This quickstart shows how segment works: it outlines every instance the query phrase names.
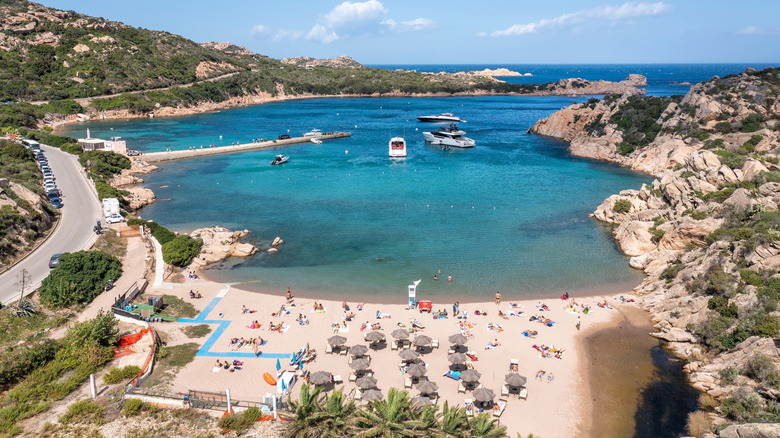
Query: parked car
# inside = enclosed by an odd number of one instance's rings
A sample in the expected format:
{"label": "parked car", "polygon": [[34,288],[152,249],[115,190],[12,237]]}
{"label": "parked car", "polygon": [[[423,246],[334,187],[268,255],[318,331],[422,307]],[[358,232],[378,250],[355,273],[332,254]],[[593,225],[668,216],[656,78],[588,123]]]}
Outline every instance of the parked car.
{"label": "parked car", "polygon": [[62,192],[60,189],[56,188],[49,190],[47,190],[47,196],[55,195],[61,198],[62,196]]}
{"label": "parked car", "polygon": [[45,190],[48,192],[49,190],[56,189],[56,184],[49,182],[51,183],[45,183],[44,186]]}
{"label": "parked car", "polygon": [[50,202],[52,206],[58,209],[60,209],[64,206],[61,200],[58,197],[53,199],[50,198]]}
{"label": "parked car", "polygon": [[56,253],[50,258],[49,265],[50,268],[54,268],[58,266],[60,257],[65,253]]}
{"label": "parked car", "polygon": [[105,219],[107,223],[119,223],[124,221],[124,219],[121,215],[117,214],[115,214],[110,216],[109,216]]}
{"label": "parked car", "polygon": [[126,152],[126,155],[129,156],[137,156],[141,155],[141,151],[137,150],[128,149]]}
{"label": "parked car", "polygon": [[286,139],[290,139],[291,138],[290,135],[286,134],[281,134],[283,135],[279,135],[278,139],[282,140]]}

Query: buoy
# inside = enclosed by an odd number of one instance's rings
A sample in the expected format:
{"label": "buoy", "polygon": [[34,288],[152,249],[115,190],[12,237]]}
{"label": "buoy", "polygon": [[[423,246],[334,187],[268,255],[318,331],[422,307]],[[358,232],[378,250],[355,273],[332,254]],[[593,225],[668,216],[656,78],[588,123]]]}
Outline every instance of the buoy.
{"label": "buoy", "polygon": [[345,154],[348,154],[348,150],[345,150]]}

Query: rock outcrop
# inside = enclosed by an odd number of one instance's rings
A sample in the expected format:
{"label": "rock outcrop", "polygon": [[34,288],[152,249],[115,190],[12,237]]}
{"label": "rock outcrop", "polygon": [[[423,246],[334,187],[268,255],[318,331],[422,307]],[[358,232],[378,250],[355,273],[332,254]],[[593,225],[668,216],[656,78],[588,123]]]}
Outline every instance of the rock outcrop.
{"label": "rock outcrop", "polygon": [[308,57],[303,57],[285,58],[280,61],[284,64],[298,66],[298,67],[311,68],[321,66],[347,68],[361,68],[364,66],[347,55],[343,55],[335,58],[323,59],[319,59]]}
{"label": "rock outcrop", "polygon": [[203,243],[200,254],[193,262],[201,267],[230,257],[246,257],[257,253],[258,249],[255,246],[239,241],[244,237],[249,234],[249,230],[237,231],[232,231],[219,227],[197,229],[190,233],[190,237],[202,239]]}

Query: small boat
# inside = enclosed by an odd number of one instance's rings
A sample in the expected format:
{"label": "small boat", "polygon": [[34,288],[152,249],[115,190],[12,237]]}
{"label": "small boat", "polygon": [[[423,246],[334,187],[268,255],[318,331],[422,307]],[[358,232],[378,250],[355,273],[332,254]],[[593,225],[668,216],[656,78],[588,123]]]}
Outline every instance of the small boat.
{"label": "small boat", "polygon": [[280,165],[285,163],[289,160],[289,156],[284,156],[280,154],[275,155],[275,159],[270,162],[271,165]]}
{"label": "small boat", "polygon": [[312,137],[311,139],[310,137],[310,142],[316,145],[320,145],[322,144],[322,140],[318,139],[319,138]]}
{"label": "small boat", "polygon": [[389,157],[398,158],[403,158],[407,156],[406,143],[404,138],[400,137],[393,137],[389,142]]}
{"label": "small boat", "polygon": [[309,345],[307,342],[306,346],[302,347],[297,353],[293,353],[289,365],[292,366],[298,364],[308,351]]}
{"label": "small boat", "polygon": [[267,372],[263,374],[263,379],[270,385],[275,386],[276,384],[276,379],[269,373]]}
{"label": "small boat", "polygon": [[416,118],[421,122],[440,123],[453,123],[451,122],[460,123],[465,123],[466,121],[461,119],[458,117],[453,115],[453,113],[442,113],[438,115],[434,115],[420,116]]}
{"label": "small boat", "polygon": [[317,136],[322,134],[321,130],[317,129],[312,129],[311,131],[303,134],[304,137],[312,137]]}
{"label": "small boat", "polygon": [[436,131],[427,132],[423,132],[425,141],[435,144],[439,144],[445,146],[445,148],[451,147],[466,148],[470,148],[475,146],[475,141],[472,139],[464,136],[466,133],[458,128],[455,124],[450,124],[448,128],[443,127]]}

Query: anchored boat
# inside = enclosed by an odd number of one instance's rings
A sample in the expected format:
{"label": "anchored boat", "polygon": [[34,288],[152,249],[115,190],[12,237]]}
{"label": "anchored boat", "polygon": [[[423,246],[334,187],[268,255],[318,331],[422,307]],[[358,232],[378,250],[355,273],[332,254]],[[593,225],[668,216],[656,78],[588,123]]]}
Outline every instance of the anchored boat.
{"label": "anchored boat", "polygon": [[389,142],[389,157],[396,158],[403,158],[407,156],[406,143],[404,138],[400,137],[392,137]]}

